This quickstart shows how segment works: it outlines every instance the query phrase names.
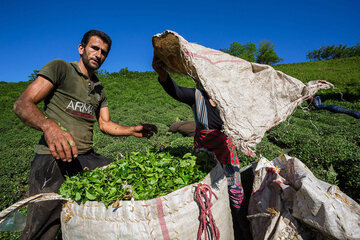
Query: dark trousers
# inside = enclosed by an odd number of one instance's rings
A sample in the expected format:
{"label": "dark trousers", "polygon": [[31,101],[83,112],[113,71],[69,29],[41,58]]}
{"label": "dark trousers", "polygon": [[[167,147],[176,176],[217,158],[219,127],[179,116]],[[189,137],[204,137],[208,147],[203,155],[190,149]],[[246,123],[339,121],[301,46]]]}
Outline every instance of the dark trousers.
{"label": "dark trousers", "polygon": [[[92,170],[98,167],[107,165],[113,161],[105,157],[92,151],[86,154],[80,155],[69,163],[54,159],[52,155],[48,154],[41,155],[36,154],[31,164],[31,167],[29,179],[29,195],[32,196],[41,193],[46,193],[53,192],[57,193],[65,179],[65,175],[72,176],[85,170]],[[53,240],[59,232],[60,226],[61,201],[55,200],[37,203],[33,203],[28,206],[26,226],[19,240],[33,240],[37,239],[46,240]]]}
{"label": "dark trousers", "polygon": [[354,117],[358,119],[360,119],[360,112],[353,110],[349,110],[341,107],[337,105],[325,105],[321,103],[321,99],[320,96],[316,96],[314,99],[313,104],[315,105],[316,109],[323,109],[328,110],[335,113],[344,113]]}

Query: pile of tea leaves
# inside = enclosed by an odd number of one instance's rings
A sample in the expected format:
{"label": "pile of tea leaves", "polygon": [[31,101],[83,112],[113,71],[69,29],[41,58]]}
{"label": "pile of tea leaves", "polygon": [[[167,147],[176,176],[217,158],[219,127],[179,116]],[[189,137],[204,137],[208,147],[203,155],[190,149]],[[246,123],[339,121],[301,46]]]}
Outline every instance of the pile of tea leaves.
{"label": "pile of tea leaves", "polygon": [[[166,195],[180,188],[203,180],[204,178],[216,164],[214,160],[206,153],[188,153],[181,157],[172,156],[170,153],[156,152],[148,151],[146,154],[137,152],[130,153],[123,158],[115,161],[104,169],[96,169],[92,171],[85,171],[71,177],[67,177],[65,181],[58,192],[64,197],[78,202],[95,201],[103,202],[106,207],[118,200],[129,200],[133,196],[135,200],[147,200]],[[128,189],[130,184],[132,190]]]}

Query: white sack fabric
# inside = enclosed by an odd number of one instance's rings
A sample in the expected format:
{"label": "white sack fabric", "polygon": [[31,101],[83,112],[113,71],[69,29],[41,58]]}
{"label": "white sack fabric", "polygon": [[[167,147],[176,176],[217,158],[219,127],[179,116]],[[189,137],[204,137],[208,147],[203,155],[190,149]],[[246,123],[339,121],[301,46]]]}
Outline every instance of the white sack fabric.
{"label": "white sack fabric", "polygon": [[204,47],[198,44],[188,42],[180,35],[172,31],[166,31],[153,36],[152,41],[155,53],[166,65],[169,69],[175,72],[189,75],[195,81],[201,83],[204,88],[217,105],[224,124],[224,131],[245,154],[253,156],[256,145],[260,142],[266,131],[284,121],[294,110],[300,104],[321,89],[328,88],[333,85],[325,81],[312,81],[305,84],[299,80],[274,69],[271,66],[249,62],[222,52]]}
{"label": "white sack fabric", "polygon": [[[107,209],[103,203],[89,201],[80,205],[72,201],[68,201],[63,207],[61,214],[61,222],[62,236],[64,240],[75,240],[79,239],[96,240],[103,239],[107,240],[122,239],[126,240],[131,239],[141,239],[145,240],[160,239],[187,239],[192,240],[197,239],[201,220],[201,212],[195,194],[198,184],[196,183],[177,190],[165,196],[150,200],[144,201],[120,201],[119,206],[115,208],[110,205]],[[207,184],[218,198],[213,195],[211,199],[212,206],[210,208],[214,222],[220,234],[220,239],[232,239],[234,235],[228,193],[227,182],[224,172],[219,163],[216,167],[209,173],[201,183]],[[208,226],[203,232],[201,239],[205,239],[205,231],[211,231]],[[210,214],[206,214],[207,219],[211,218]]]}
{"label": "white sack fabric", "polygon": [[251,223],[254,240],[297,239],[325,239],[360,239],[360,206],[353,200],[341,191],[335,186],[331,185],[316,178],[311,172],[301,161],[296,158],[285,155],[282,155],[271,162],[262,157],[254,170],[254,180],[253,189],[248,210],[249,215],[248,217]]}

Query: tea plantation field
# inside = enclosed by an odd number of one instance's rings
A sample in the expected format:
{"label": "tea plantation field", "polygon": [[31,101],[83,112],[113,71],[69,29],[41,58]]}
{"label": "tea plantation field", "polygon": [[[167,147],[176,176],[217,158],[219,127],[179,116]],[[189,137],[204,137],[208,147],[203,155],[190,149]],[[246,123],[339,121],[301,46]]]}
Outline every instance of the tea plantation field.
{"label": "tea plantation field", "polygon": [[[286,121],[267,132],[263,140],[257,147],[257,155],[262,155],[270,160],[282,153],[296,157],[305,163],[318,178],[339,186],[341,190],[360,203],[360,120],[345,114],[334,113],[324,110],[308,110],[308,104],[303,102]],[[135,125],[141,123],[151,123],[157,125],[159,133],[149,139],[140,139],[133,137],[113,137],[102,134],[96,124],[94,134],[94,147],[97,152],[111,158],[116,159],[117,153],[138,152],[145,152],[150,149],[172,153],[179,156],[192,151],[193,147],[193,138],[171,133],[167,130],[171,124],[178,121],[193,120],[191,108],[176,101],[167,95],[157,81],[157,75],[153,72],[131,72],[124,69],[118,73],[102,74],[101,80],[107,92],[110,111],[112,120],[125,125]],[[34,154],[34,149],[39,139],[41,133],[26,126],[15,116],[12,110],[13,103],[30,82],[6,83],[0,81],[0,112],[1,116],[0,127],[0,209],[2,210],[14,203],[27,196],[29,168]],[[292,64],[276,65],[275,68],[304,82],[321,79],[329,81],[335,85],[334,89],[322,90],[318,93],[324,104],[335,104],[351,110],[360,111],[360,57],[353,58]],[[186,76],[174,74],[173,78],[179,85],[191,87],[195,84]],[[246,157],[239,152],[242,165],[247,165],[258,159]],[[0,233],[0,239],[12,239],[13,235],[5,233]]]}

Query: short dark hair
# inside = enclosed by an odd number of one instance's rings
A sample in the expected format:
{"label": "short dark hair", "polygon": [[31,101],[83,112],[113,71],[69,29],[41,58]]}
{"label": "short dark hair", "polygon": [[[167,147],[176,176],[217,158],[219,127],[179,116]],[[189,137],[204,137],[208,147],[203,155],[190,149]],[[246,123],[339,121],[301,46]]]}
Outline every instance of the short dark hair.
{"label": "short dark hair", "polygon": [[85,33],[81,41],[81,45],[85,48],[86,47],[88,43],[90,38],[93,36],[97,36],[101,38],[107,45],[108,43],[108,53],[109,53],[111,48],[112,42],[111,38],[104,32],[99,30],[89,30],[89,31]]}

